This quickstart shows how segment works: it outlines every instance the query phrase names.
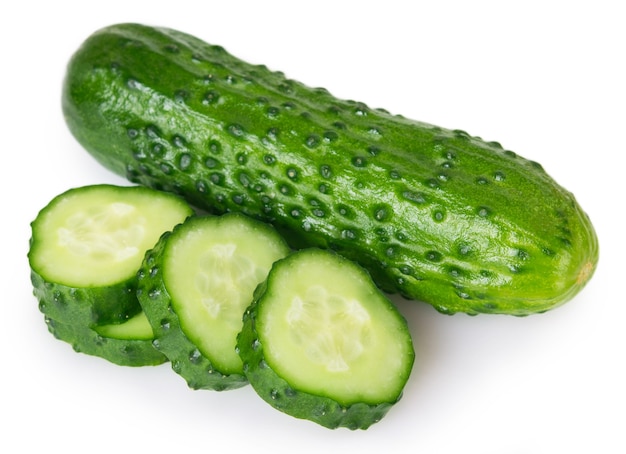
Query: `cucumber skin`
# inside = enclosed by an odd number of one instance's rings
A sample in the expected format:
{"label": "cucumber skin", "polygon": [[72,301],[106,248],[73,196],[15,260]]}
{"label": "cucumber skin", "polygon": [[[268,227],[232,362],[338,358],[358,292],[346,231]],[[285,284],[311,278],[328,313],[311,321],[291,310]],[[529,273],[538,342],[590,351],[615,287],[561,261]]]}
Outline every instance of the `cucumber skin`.
{"label": "cucumber skin", "polygon": [[127,280],[109,286],[77,288],[48,281],[31,268],[31,281],[33,288],[33,294],[38,301],[40,310],[45,316],[62,323],[90,327],[124,322],[141,311],[141,306],[136,296],[136,280],[134,276]]}
{"label": "cucumber skin", "polygon": [[309,88],[263,66],[250,65],[230,55],[219,46],[211,46],[179,31],[133,24],[118,24],[99,30],[87,39],[69,62],[63,88],[63,109],[68,127],[79,142],[104,166],[136,183],[180,194],[193,204],[216,214],[235,210],[273,224],[294,247],[329,247],[364,266],[383,290],[430,303],[442,313],[492,313],[522,315],[544,312],[568,301],[584,287],[594,273],[598,259],[598,240],[591,222],[572,194],[560,186],[536,163],[523,158],[493,142],[487,142],[458,130],[449,130],[402,118],[360,103],[335,99],[326,90]]}
{"label": "cucumber skin", "polygon": [[344,427],[351,430],[366,429],[381,420],[402,396],[393,402],[383,402],[375,405],[359,402],[345,406],[331,398],[314,395],[294,389],[272,369],[265,359],[263,344],[259,339],[256,329],[256,319],[258,311],[258,302],[268,286],[266,281],[259,285],[255,291],[253,301],[243,315],[243,327],[237,338],[237,349],[244,365],[244,371],[251,385],[262,399],[274,408],[293,417],[312,421],[326,428],[333,429]]}
{"label": "cucumber skin", "polygon": [[154,347],[151,340],[139,339],[118,339],[100,335],[91,328],[81,325],[76,325],[57,321],[46,316],[45,321],[51,334],[57,339],[70,344],[75,351],[81,353],[102,358],[116,365],[133,367],[152,366],[160,365],[167,362],[167,358]]}
{"label": "cucumber skin", "polygon": [[143,310],[152,326],[155,335],[154,346],[168,358],[173,371],[185,379],[189,388],[196,390],[200,389],[222,391],[240,388],[248,384],[247,378],[242,374],[235,374],[225,375],[216,370],[209,359],[205,357],[185,335],[181,329],[179,318],[172,309],[170,297],[162,277],[162,271],[160,265],[163,253],[172,230],[164,233],[154,247],[146,253],[144,260],[137,274],[138,287],[137,296]]}

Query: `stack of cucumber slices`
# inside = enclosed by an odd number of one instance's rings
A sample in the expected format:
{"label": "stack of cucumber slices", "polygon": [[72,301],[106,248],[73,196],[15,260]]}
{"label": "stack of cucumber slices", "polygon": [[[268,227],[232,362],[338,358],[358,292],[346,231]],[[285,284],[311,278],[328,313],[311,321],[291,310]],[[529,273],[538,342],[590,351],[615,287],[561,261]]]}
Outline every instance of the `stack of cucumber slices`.
{"label": "stack of cucumber slices", "polygon": [[149,366],[169,362],[190,388],[220,391],[251,385],[261,398],[281,412],[331,428],[365,429],[380,420],[400,398],[414,363],[413,343],[405,319],[360,266],[328,250],[312,248],[293,251],[272,226],[242,214],[230,213],[218,216],[197,213],[187,202],[175,195],[139,186],[93,185],[72,189],[54,198],[33,220],[29,256],[34,292],[51,334],[79,351],[123,366]]}

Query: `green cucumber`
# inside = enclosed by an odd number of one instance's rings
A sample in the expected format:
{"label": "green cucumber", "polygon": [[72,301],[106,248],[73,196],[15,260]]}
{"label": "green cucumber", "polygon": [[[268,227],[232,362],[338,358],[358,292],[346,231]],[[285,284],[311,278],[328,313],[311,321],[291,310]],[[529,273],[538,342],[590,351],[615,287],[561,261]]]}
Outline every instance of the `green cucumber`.
{"label": "green cucumber", "polygon": [[78,141],[104,166],[136,183],[183,195],[190,203],[214,213],[236,211],[273,224],[294,248],[315,247],[332,249],[364,266],[382,289],[427,302],[443,313],[492,313],[526,315],[553,309],[578,294],[594,273],[598,259],[598,240],[591,221],[572,195],[551,178],[540,165],[498,145],[457,130],[447,129],[407,119],[358,102],[336,99],[327,90],[307,87],[263,66],[246,63],[215,46],[178,31],[135,24],[118,24],[99,30],[87,39],[70,60],[63,87],[63,111],[69,128]]}
{"label": "green cucumber", "polygon": [[238,338],[237,346],[250,384],[267,403],[291,416],[310,420],[328,428],[347,427],[351,429],[365,429],[382,418],[400,398],[411,371],[415,355],[410,334],[405,320],[395,307],[375,285],[367,272],[353,262],[331,252],[318,249],[306,249],[294,253],[274,264],[266,280],[255,290],[254,299],[244,317],[244,326]]}
{"label": "green cucumber", "polygon": [[57,196],[40,211],[31,225],[32,231],[28,256],[34,292],[39,301],[40,310],[47,316],[60,322],[89,326],[120,323],[139,313],[142,309],[135,295],[136,275],[146,251],[152,247],[163,233],[193,214],[192,208],[182,199],[173,195],[140,186],[125,187],[103,184],[72,188]]}
{"label": "green cucumber", "polygon": [[288,254],[290,250],[283,239],[271,226],[237,213],[220,216],[192,217],[161,237],[158,243],[147,253],[138,275],[138,298],[154,332],[156,348],[168,357],[173,370],[185,379],[190,388],[220,390],[233,389],[247,384],[242,363],[235,349],[237,335],[241,329],[243,313],[251,301],[254,289],[266,276],[274,262]]}
{"label": "green cucumber", "polygon": [[105,359],[112,363],[123,366],[142,366],[159,365],[167,362],[167,358],[153,346],[153,334],[152,329],[144,313],[140,313],[122,323],[99,326],[91,328],[83,325],[59,322],[48,317],[45,318],[49,330],[56,338],[72,345],[73,349],[78,352]]}

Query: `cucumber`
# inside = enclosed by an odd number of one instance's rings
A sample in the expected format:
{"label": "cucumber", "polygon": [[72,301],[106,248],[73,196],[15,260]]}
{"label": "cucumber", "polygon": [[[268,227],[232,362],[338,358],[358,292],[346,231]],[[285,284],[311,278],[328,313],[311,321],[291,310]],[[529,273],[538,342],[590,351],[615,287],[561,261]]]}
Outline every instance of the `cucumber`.
{"label": "cucumber", "polygon": [[297,418],[307,419],[329,428],[365,429],[382,418],[400,398],[413,366],[415,353],[406,321],[395,307],[375,285],[367,272],[356,264],[332,252],[319,249],[305,249],[294,253],[274,264],[266,280],[255,291],[253,302],[245,313],[243,329],[238,337],[237,347],[250,383],[262,398],[275,408]]}
{"label": "cucumber", "polygon": [[235,349],[237,335],[241,329],[243,313],[250,303],[254,289],[266,276],[273,263],[291,252],[284,240],[271,226],[237,213],[232,213],[222,216],[208,216],[192,217],[164,235],[146,255],[138,275],[138,298],[154,332],[154,346],[170,360],[172,369],[185,379],[191,389],[225,390],[237,388],[247,384],[241,360]]}
{"label": "cucumber", "polygon": [[62,104],[67,126],[79,142],[104,166],[138,184],[182,195],[192,204],[213,213],[239,212],[275,225],[293,248],[315,247],[333,250],[365,267],[382,290],[429,303],[442,313],[490,313],[522,315],[544,312],[565,303],[578,293],[594,274],[598,258],[598,240],[591,221],[571,193],[558,184],[538,163],[525,159],[497,143],[483,140],[456,129],[447,129],[408,119],[358,102],[336,99],[327,90],[305,86],[261,65],[248,64],[222,49],[176,30],[133,24],[118,24],[99,30],[86,39],[70,60],[63,86]]}
{"label": "cucumber", "polygon": [[131,366],[135,367],[142,366],[159,365],[167,362],[167,358],[152,345],[154,339],[152,329],[144,313],[142,312],[122,323],[98,326],[91,328],[83,325],[59,322],[48,317],[44,317],[49,331],[58,339],[72,345],[73,349],[77,352],[105,359],[112,363],[123,366]]}
{"label": "cucumber", "polygon": [[[40,211],[31,225],[32,230],[28,255],[34,294],[53,334],[60,339],[72,344],[79,351],[103,357],[117,363],[139,364],[163,362],[163,356],[151,347],[151,333],[141,321],[142,310],[136,295],[136,275],[146,251],[152,247],[163,233],[193,214],[194,210],[181,197],[140,186],[124,187],[102,184],[70,189],[54,198]],[[99,346],[106,341],[110,346]],[[120,355],[112,352],[124,350]]]}

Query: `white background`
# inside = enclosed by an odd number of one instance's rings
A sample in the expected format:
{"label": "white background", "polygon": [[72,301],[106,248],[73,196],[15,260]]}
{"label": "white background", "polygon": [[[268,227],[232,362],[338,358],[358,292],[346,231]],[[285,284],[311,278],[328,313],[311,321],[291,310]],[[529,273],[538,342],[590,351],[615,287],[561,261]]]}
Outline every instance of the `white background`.
{"label": "white background", "polygon": [[[0,413],[0,451],[5,453],[196,452],[343,452],[527,454],[587,452],[609,454],[626,452],[625,306],[623,210],[626,143],[625,16],[618,1],[377,1],[159,1],[141,2],[109,0],[100,2],[22,1],[0,5],[1,60],[0,69],[2,240],[2,285],[0,337]],[[528,317],[441,315],[423,303],[398,303],[411,325],[418,360],[401,402],[380,422],[366,431],[330,430],[279,413],[260,400],[249,387],[225,393],[191,390],[167,365],[133,370],[77,353],[48,333],[31,292],[27,255],[31,221],[50,199],[71,187],[104,182],[127,184],[95,163],[66,130],[60,107],[60,85],[68,58],[88,35],[102,26],[129,21],[166,26],[189,32],[253,63],[263,63],[309,85],[326,87],[338,97],[354,99],[413,118],[501,142],[505,147],[541,163],[556,180],[573,192],[594,222],[600,239],[601,257],[598,272],[581,294],[564,306],[546,314]]]}

